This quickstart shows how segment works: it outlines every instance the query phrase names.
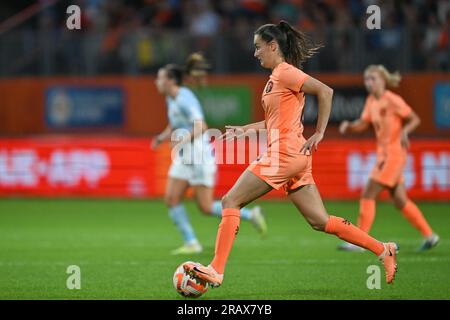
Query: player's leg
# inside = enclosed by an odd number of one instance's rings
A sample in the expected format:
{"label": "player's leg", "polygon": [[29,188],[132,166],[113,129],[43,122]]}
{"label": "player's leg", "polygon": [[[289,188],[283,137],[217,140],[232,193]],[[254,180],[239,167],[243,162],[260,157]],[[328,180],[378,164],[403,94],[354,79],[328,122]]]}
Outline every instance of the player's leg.
{"label": "player's leg", "polygon": [[357,223],[358,227],[367,233],[370,231],[375,217],[375,201],[378,195],[383,189],[392,187],[398,182],[401,177],[406,158],[399,156],[391,155],[384,158],[379,158],[370,175],[370,178],[362,194],[362,197],[360,203],[360,212]]}
{"label": "player's leg", "polygon": [[434,234],[430,226],[420,210],[415,203],[410,200],[407,195],[406,190],[404,183],[398,183],[394,188],[390,189],[390,193],[394,201],[395,206],[402,212],[404,217],[408,220],[410,224],[414,226],[422,235],[425,239],[418,251],[424,251],[432,248],[438,244],[439,240],[438,235]]}
{"label": "player's leg", "polygon": [[205,267],[199,264],[184,264],[185,270],[209,282],[214,287],[219,286],[222,282],[225,266],[235,238],[239,230],[240,216],[240,209],[249,203],[264,195],[273,188],[263,180],[247,169],[242,174],[234,185],[222,199],[223,212],[222,213],[222,220],[220,224],[216,240],[215,255],[209,267]]}
{"label": "player's leg", "polygon": [[346,241],[367,249],[371,251],[375,254],[383,261],[386,271],[386,279],[388,283],[391,283],[395,275],[396,269],[396,245],[392,243],[383,243],[375,239],[343,218],[328,215],[316,186],[311,184],[297,188],[289,193],[290,199],[312,227],[316,230],[328,233],[333,234]]}
{"label": "player's leg", "polygon": [[169,215],[182,236],[184,242],[183,246],[173,251],[172,254],[186,254],[200,252],[202,251],[201,246],[190,223],[186,210],[182,202],[187,189],[189,186],[189,181],[177,178],[169,177],[166,188],[165,198],[165,202],[169,210]]}
{"label": "player's leg", "polygon": [[[374,180],[370,178],[367,183],[362,193],[360,201],[359,214],[357,221],[357,227],[364,231],[364,232],[369,233],[374,221],[376,210],[376,199],[381,191],[384,189],[384,186]],[[346,251],[364,251],[363,249],[348,242],[344,242],[338,246],[338,249]]]}
{"label": "player's leg", "polygon": [[[195,185],[197,186],[192,186],[194,191],[196,202],[201,212],[207,215],[210,215],[218,217],[222,217],[222,203],[219,199],[214,201],[213,196],[213,188],[205,185]],[[240,217],[241,219],[250,221],[255,228],[259,232],[263,235],[265,235],[267,231],[267,226],[263,215],[259,206],[256,206],[251,209],[244,207],[240,209]]]}
{"label": "player's leg", "polygon": [[367,233],[369,233],[373,223],[375,216],[375,203],[376,199],[380,193],[385,187],[381,184],[370,178],[364,189],[362,195],[360,202],[360,208],[358,220],[357,225],[360,229]]}

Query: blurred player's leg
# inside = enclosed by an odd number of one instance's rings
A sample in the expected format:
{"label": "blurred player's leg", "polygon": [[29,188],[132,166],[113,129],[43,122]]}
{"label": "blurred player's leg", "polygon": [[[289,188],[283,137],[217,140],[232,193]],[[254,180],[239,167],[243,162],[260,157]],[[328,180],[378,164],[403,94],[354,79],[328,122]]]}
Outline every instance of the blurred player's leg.
{"label": "blurred player's leg", "polygon": [[367,233],[369,233],[373,223],[375,216],[375,203],[376,199],[379,194],[385,187],[381,184],[377,182],[370,178],[363,192],[362,197],[360,201],[360,210],[357,225],[360,229]]}
{"label": "blurred player's leg", "polygon": [[403,183],[401,183],[391,190],[391,194],[394,200],[396,206],[403,214],[403,215],[409,222],[412,225],[421,233],[424,238],[424,240],[421,246],[417,251],[424,251],[432,248],[438,244],[439,240],[438,235],[434,234],[430,226],[420,210],[407,196],[405,187]]}
{"label": "blurred player's leg", "polygon": [[393,243],[383,243],[375,239],[343,218],[328,215],[316,186],[314,185],[305,185],[292,192],[289,193],[289,197],[311,226],[316,230],[328,233],[333,234],[346,241],[367,249],[371,251],[378,256],[384,265],[386,273],[386,279],[387,283],[391,283],[394,278],[396,270],[396,245]]}
{"label": "blurred player's leg", "polygon": [[[368,234],[372,226],[375,218],[376,208],[376,199],[378,195],[384,188],[382,185],[370,178],[362,194],[362,197],[360,201],[360,207],[359,214],[357,222],[357,227]],[[338,249],[346,251],[364,251],[363,249],[348,242],[344,242],[338,246]]]}
{"label": "blurred player's leg", "polygon": [[273,188],[249,170],[245,170],[235,184],[222,200],[223,207],[222,220],[219,226],[216,242],[215,255],[210,265],[207,268],[199,264],[185,264],[184,267],[186,271],[193,273],[197,276],[209,282],[212,286],[217,287],[222,283],[225,266],[235,238],[239,230],[240,216],[240,209],[249,203],[270,191]]}
{"label": "blurred player's leg", "polygon": [[189,220],[188,215],[182,202],[185,193],[189,185],[188,181],[169,177],[165,197],[165,202],[169,209],[169,215],[181,234],[184,242],[183,246],[173,251],[172,254],[189,254],[201,252],[202,248],[196,237],[195,233]]}

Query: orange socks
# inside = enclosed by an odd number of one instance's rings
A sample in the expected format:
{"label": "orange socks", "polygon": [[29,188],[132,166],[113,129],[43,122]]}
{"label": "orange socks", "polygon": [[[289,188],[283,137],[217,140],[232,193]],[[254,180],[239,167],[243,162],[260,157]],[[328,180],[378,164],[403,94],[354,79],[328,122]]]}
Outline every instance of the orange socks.
{"label": "orange socks", "polygon": [[350,223],[349,221],[339,217],[334,216],[330,216],[325,228],[325,233],[333,234],[344,240],[348,242],[367,249],[379,256],[384,252],[384,244],[378,241],[360,229]]}
{"label": "orange socks", "polygon": [[[424,217],[420,210],[412,201],[408,200],[403,209],[401,210],[404,216],[415,228],[419,230],[424,237],[432,236],[432,230],[427,222]],[[360,200],[360,213],[358,219],[357,226],[362,230],[368,234],[374,221],[375,213],[375,200],[371,199],[364,199],[364,198]]]}
{"label": "orange socks", "polygon": [[420,210],[412,201],[408,200],[402,210],[401,210],[404,216],[415,228],[419,230],[424,237],[427,237],[432,235],[432,230]]}
{"label": "orange socks", "polygon": [[360,201],[360,211],[357,223],[358,228],[359,228],[364,231],[364,232],[369,233],[375,217],[375,200],[373,199],[366,199],[362,198]]}
{"label": "orange socks", "polygon": [[237,234],[239,229],[240,217],[240,209],[224,208],[222,211],[222,219],[220,223],[216,240],[215,255],[211,265],[219,274],[223,274],[227,260],[233,244],[234,239]]}

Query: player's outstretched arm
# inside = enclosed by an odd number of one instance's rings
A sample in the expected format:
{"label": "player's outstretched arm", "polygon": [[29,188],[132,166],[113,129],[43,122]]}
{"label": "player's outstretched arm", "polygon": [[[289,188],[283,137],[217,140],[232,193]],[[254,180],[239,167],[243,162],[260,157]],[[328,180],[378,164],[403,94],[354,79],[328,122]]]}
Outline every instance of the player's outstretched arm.
{"label": "player's outstretched arm", "polygon": [[369,123],[361,119],[357,119],[357,120],[351,122],[346,120],[341,123],[339,127],[339,132],[343,135],[344,135],[349,132],[354,133],[360,133],[366,131],[369,127]]}
{"label": "player's outstretched arm", "polygon": [[242,126],[233,126],[229,125],[225,126],[226,130],[224,134],[217,139],[223,140],[226,140],[234,138],[239,138],[239,136],[244,135],[246,131],[251,130],[256,130],[265,129],[266,127],[265,121],[264,120],[262,121],[253,123]]}
{"label": "player's outstretched arm", "polygon": [[262,121],[253,123],[242,126],[226,126],[226,129],[236,129],[238,128],[243,130],[244,132],[250,130],[254,130],[265,129],[266,127],[265,121],[264,120]]}
{"label": "player's outstretched arm", "polygon": [[312,77],[307,78],[300,90],[307,94],[316,95],[318,100],[318,116],[316,128],[316,132],[310,137],[302,147],[300,151],[305,153],[305,155],[307,151],[312,151],[313,146],[317,152],[317,147],[319,143],[323,138],[328,122],[332,106],[332,102],[333,90],[329,87],[323,83]]}

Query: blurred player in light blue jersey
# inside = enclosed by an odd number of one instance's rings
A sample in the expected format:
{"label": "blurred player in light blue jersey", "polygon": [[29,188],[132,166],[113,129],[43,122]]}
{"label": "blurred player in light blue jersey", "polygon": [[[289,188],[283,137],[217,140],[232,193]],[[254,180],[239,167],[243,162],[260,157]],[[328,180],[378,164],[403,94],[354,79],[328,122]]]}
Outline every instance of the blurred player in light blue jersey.
{"label": "blurred player in light blue jersey", "polygon": [[[173,251],[172,254],[189,254],[202,252],[202,248],[189,221],[188,215],[183,203],[183,199],[189,186],[193,188],[196,202],[201,212],[207,215],[220,217],[222,212],[221,201],[213,201],[213,190],[217,169],[213,149],[211,145],[202,109],[199,101],[193,92],[183,85],[183,80],[187,77],[197,84],[203,81],[209,67],[202,55],[194,52],[188,59],[185,68],[170,64],[158,70],[156,84],[158,91],[166,97],[169,124],[164,131],[155,137],[152,142],[152,149],[156,148],[161,143],[172,138],[174,132],[177,145],[172,154],[172,163],[169,170],[165,198],[165,202],[169,209],[169,215],[180,232],[184,241],[184,245]],[[249,220],[263,236],[268,230],[260,208],[256,206],[251,209],[243,208],[240,212],[242,219]],[[185,135],[178,135],[181,131]],[[178,149],[181,144],[182,148]]]}

